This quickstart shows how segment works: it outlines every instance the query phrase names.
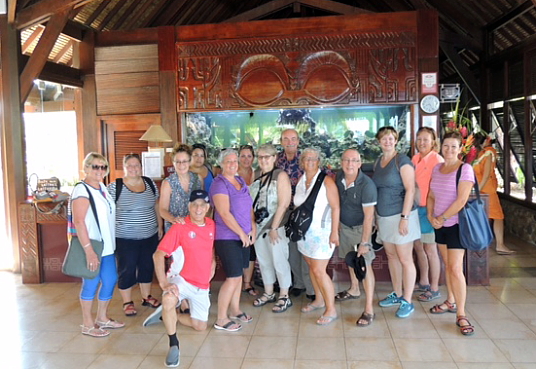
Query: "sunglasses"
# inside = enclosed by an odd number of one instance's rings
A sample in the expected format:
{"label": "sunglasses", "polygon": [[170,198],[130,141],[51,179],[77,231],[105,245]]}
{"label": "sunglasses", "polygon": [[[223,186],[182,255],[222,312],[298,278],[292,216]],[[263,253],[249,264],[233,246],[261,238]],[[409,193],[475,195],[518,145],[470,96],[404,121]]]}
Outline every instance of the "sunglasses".
{"label": "sunglasses", "polygon": [[94,170],[100,170],[98,169],[105,171],[109,168],[108,167],[107,165],[91,165],[91,168]]}

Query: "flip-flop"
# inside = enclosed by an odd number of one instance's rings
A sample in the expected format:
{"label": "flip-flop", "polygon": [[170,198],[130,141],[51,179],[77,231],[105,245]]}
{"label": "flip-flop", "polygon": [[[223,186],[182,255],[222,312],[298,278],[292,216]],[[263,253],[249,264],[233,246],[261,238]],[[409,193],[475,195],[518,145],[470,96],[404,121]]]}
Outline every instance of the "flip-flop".
{"label": "flip-flop", "polygon": [[343,301],[355,299],[358,299],[362,296],[360,295],[354,295],[350,294],[346,289],[345,291],[339,292],[335,297],[335,301]]}
{"label": "flip-flop", "polygon": [[[229,321],[229,322],[222,326],[221,326],[216,323],[214,323],[214,328],[219,330],[223,330],[231,332],[234,332],[239,330],[243,327],[240,325],[233,321]],[[232,328],[230,327],[234,325],[238,325],[237,326],[236,328]]]}
{"label": "flip-flop", "polygon": [[301,308],[301,312],[306,313],[312,312],[312,311],[325,308],[325,304],[324,306],[315,306],[311,304],[313,303],[308,303],[307,305]]}
{"label": "flip-flop", "polygon": [[338,316],[326,316],[322,315],[316,322],[317,325],[323,325],[321,326],[327,325],[331,323],[335,320],[338,319]]}
{"label": "flip-flop", "polygon": [[516,253],[516,251],[514,250],[507,250],[509,251],[503,250],[498,250],[496,251],[498,255],[511,255]]}
{"label": "flip-flop", "polygon": [[239,322],[248,323],[250,322],[254,319],[250,316],[249,316],[244,312],[243,312],[240,314],[235,316],[231,316],[228,318],[233,319],[241,321]]}

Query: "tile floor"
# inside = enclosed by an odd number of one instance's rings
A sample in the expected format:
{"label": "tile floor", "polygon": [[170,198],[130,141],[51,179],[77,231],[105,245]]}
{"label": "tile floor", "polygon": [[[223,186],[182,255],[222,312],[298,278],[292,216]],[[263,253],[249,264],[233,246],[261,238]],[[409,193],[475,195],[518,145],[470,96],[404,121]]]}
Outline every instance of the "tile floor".
{"label": "tile floor", "polygon": [[[232,368],[297,368],[331,368],[335,369],[404,368],[463,369],[536,368],[536,247],[508,238],[509,244],[519,252],[513,256],[499,256],[491,252],[491,287],[468,287],[468,314],[477,331],[473,337],[463,337],[455,326],[453,314],[433,316],[427,310],[436,302],[416,303],[416,312],[409,319],[399,319],[394,316],[396,308],[376,309],[377,318],[371,327],[357,328],[355,322],[363,307],[363,299],[338,303],[339,317],[331,326],[320,327],[315,324],[319,312],[301,314],[300,307],[307,302],[303,296],[294,300],[294,306],[283,314],[272,314],[270,305],[258,309],[250,305],[254,299],[243,294],[243,309],[253,316],[254,320],[237,333],[227,333],[210,328],[203,333],[179,326],[178,333],[181,346],[181,368],[223,369]],[[161,324],[142,328],[142,323],[152,310],[138,305],[138,316],[126,319],[122,314],[120,297],[117,292],[111,306],[111,316],[127,323],[124,329],[113,331],[109,337],[98,339],[80,335],[80,310],[77,299],[80,287],[78,283],[47,283],[40,285],[22,285],[20,275],[2,272],[0,278],[4,302],[0,308],[3,318],[3,337],[0,347],[0,368],[74,368],[123,369],[162,368],[169,341]],[[379,283],[376,297],[382,297],[390,291],[390,283]],[[215,303],[208,320],[213,323],[215,319]],[[213,286],[213,302],[217,295],[217,286]]]}

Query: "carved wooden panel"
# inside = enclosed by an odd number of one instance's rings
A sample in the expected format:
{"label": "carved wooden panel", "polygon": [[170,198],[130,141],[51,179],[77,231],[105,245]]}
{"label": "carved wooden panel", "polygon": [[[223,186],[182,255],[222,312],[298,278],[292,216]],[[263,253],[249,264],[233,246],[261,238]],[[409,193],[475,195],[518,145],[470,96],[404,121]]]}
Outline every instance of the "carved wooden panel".
{"label": "carved wooden panel", "polygon": [[353,105],[367,105],[381,103],[414,103],[418,101],[417,90],[417,60],[416,31],[368,31],[364,32],[272,38],[239,39],[192,42],[177,42],[178,106],[180,111],[199,110],[261,108],[287,106],[332,105],[340,104]]}
{"label": "carved wooden panel", "polygon": [[20,238],[20,247],[21,269],[23,283],[42,283],[42,278],[40,264],[40,257],[38,243],[37,223],[35,210],[32,204],[22,204],[19,206]]}

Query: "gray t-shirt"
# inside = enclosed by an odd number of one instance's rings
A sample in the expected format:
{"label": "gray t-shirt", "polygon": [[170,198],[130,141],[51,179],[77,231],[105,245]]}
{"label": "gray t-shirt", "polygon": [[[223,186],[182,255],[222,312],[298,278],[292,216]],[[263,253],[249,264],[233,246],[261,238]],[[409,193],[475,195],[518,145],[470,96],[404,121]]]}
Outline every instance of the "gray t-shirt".
{"label": "gray t-shirt", "polygon": [[405,165],[413,165],[409,157],[403,154],[398,154],[382,169],[380,157],[374,165],[374,173],[372,177],[378,191],[377,212],[379,216],[385,217],[402,213],[405,194],[405,190],[400,173],[400,169]]}
{"label": "gray t-shirt", "polygon": [[340,201],[340,222],[349,227],[353,227],[363,225],[364,219],[364,215],[363,206],[374,206],[377,202],[377,190],[375,185],[371,178],[370,178],[360,170],[355,181],[346,188],[346,184],[344,181],[344,174],[342,170],[336,174],[336,184],[338,189]]}

